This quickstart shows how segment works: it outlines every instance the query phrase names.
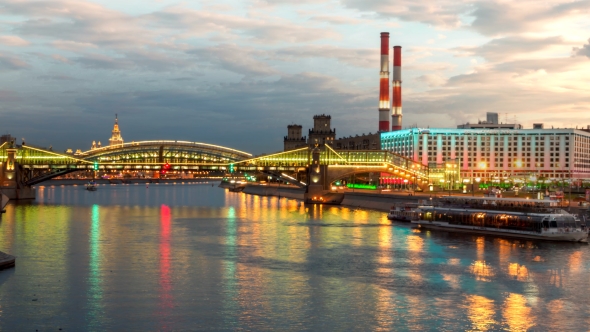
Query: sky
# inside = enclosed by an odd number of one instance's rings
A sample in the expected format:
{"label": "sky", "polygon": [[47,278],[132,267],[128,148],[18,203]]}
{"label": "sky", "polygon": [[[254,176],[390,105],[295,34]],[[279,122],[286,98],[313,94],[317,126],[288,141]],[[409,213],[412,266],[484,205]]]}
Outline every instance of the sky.
{"label": "sky", "polygon": [[517,122],[530,129],[533,123],[544,123],[546,128],[590,126],[590,1],[569,1],[369,0],[221,0],[183,1],[161,0],[55,0],[45,1],[1,0],[0,5],[0,133],[22,138],[29,144],[63,150],[67,148],[88,150],[93,140],[107,144],[116,113],[125,142],[160,139],[195,141],[222,145],[257,154],[282,150],[288,124],[302,124],[306,135],[315,114],[330,114],[338,137],[374,132],[378,129],[380,32],[391,32],[390,45],[402,45],[403,126],[448,127],[485,118],[485,112],[498,112],[502,122]]}

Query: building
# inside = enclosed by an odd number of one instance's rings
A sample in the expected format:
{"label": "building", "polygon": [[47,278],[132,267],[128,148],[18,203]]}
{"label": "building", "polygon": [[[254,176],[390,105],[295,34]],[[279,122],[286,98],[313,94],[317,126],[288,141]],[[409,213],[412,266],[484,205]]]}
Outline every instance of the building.
{"label": "building", "polygon": [[112,131],[112,135],[110,139],[109,140],[109,146],[118,145],[122,145],[124,142],[119,129],[117,115],[116,115],[114,127]]}
{"label": "building", "polygon": [[541,178],[558,180],[566,178],[583,179],[590,179],[590,132],[576,129],[456,129],[434,128],[425,129],[414,128],[391,132],[381,133],[381,148],[428,165],[431,169],[444,167],[445,164],[458,165],[461,178],[480,178],[487,181],[494,180],[499,181],[503,179],[526,178],[536,179]]}
{"label": "building", "polygon": [[8,142],[16,142],[16,138],[11,136],[10,134],[0,135],[0,145],[5,143]]}
{"label": "building", "polygon": [[313,117],[314,121],[314,127],[311,129],[309,129],[308,142],[307,140],[308,145],[312,146],[316,144],[325,144],[332,145],[336,134],[336,130],[331,128],[331,116],[323,114],[321,115],[316,115]]}
{"label": "building", "polygon": [[381,149],[381,143],[380,145],[381,136],[378,132],[374,134],[370,133],[367,135],[364,134],[360,135],[339,138],[334,141],[332,147],[337,150],[377,150]]}
{"label": "building", "polygon": [[[110,139],[109,140],[109,146],[117,145],[121,145],[124,143],[118,124],[118,117],[116,114],[114,126],[112,131],[112,135]],[[102,147],[101,141],[96,142],[97,141],[93,141],[91,146],[91,150],[97,149]]]}
{"label": "building", "polygon": [[[487,112],[485,121],[479,121],[475,124],[468,123],[456,126],[459,129],[523,129],[522,125],[518,124],[503,124],[498,122],[498,113]],[[542,123],[540,128],[542,130]]]}
{"label": "building", "polygon": [[293,124],[288,126],[288,135],[284,137],[284,151],[292,150],[298,148],[307,146],[306,137],[302,135],[302,126],[300,125]]}

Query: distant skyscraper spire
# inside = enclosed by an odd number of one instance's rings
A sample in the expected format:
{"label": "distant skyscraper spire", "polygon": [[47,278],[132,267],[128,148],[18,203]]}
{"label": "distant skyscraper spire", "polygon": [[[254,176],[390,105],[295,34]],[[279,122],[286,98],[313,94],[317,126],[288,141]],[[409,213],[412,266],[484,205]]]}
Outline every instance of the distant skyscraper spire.
{"label": "distant skyscraper spire", "polygon": [[118,115],[116,114],[114,127],[112,131],[112,136],[109,140],[109,146],[118,145],[120,145],[124,143],[118,124]]}

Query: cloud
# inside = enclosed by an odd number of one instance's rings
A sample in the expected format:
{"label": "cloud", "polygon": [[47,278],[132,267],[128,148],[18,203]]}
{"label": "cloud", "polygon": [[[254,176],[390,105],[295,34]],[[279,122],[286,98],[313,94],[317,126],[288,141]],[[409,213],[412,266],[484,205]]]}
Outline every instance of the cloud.
{"label": "cloud", "polygon": [[67,63],[65,64],[71,63],[71,61],[63,56],[58,54],[52,54],[51,56],[53,59],[62,63]]}
{"label": "cloud", "polygon": [[56,40],[51,43],[53,47],[63,50],[78,52],[83,51],[89,48],[97,48],[97,45],[91,43],[83,42],[79,42],[67,40]]}
{"label": "cloud", "polygon": [[31,43],[27,41],[18,36],[12,36],[6,35],[4,36],[0,36],[0,44],[2,44],[10,46],[27,46]]}
{"label": "cloud", "polygon": [[[20,101],[20,99],[18,94],[16,91],[8,90],[0,90],[0,101],[5,102],[15,102]],[[0,109],[1,111],[1,107]]]}
{"label": "cloud", "polygon": [[242,47],[236,45],[226,44],[211,47],[195,49],[188,52],[190,54],[196,55],[200,61],[217,65],[220,69],[229,71],[248,76],[266,76],[279,74],[279,71],[264,62],[255,58],[260,57],[264,57],[266,51],[258,51],[252,48]]}
{"label": "cloud", "polygon": [[254,42],[267,44],[280,43],[295,43],[308,42],[326,39],[340,38],[339,34],[329,29],[300,24],[281,18],[276,18],[272,16],[257,18],[255,13],[245,17],[194,10],[179,6],[175,6],[144,16],[141,20],[148,20],[154,24],[168,28],[173,27],[184,31],[183,35],[188,34],[202,36],[209,34],[215,34],[225,39],[234,39],[238,36],[244,36]]}
{"label": "cloud", "polygon": [[75,81],[80,80],[67,75],[41,75],[36,77],[39,79],[44,80],[67,81]]}
{"label": "cloud", "polygon": [[379,49],[351,48],[347,48],[328,45],[304,45],[306,46],[289,47],[281,48],[274,51],[273,58],[284,61],[290,61],[294,62],[303,58],[325,58],[336,59],[341,62],[358,67],[369,68],[374,68],[376,63],[379,63]]}
{"label": "cloud", "polygon": [[590,58],[590,39],[588,39],[588,44],[584,44],[581,48],[574,48],[573,50],[576,55],[581,55]]}
{"label": "cloud", "polygon": [[373,12],[381,17],[393,18],[397,18],[404,21],[414,21],[446,28],[455,28],[461,25],[460,15],[468,12],[472,8],[469,1],[463,1],[441,0],[436,2],[423,0],[407,0],[393,1],[371,0],[341,0],[342,4],[349,8],[367,12]]}
{"label": "cloud", "polygon": [[441,75],[437,74],[427,74],[417,77],[417,81],[425,83],[430,87],[436,87],[444,85],[447,82],[446,78]]}
{"label": "cloud", "polygon": [[14,56],[0,54],[0,70],[18,70],[28,68],[30,67],[29,64],[22,60]]}
{"label": "cloud", "polygon": [[461,55],[468,56],[480,56],[489,61],[497,62],[504,61],[518,57],[533,57],[533,53],[545,50],[553,46],[565,44],[563,37],[557,36],[542,38],[519,36],[513,36],[494,39],[480,46],[474,47],[461,47],[455,48]]}
{"label": "cloud", "polygon": [[560,0],[548,1],[540,5],[538,1],[532,0],[524,0],[511,2],[503,1],[482,1],[474,3],[475,9],[471,15],[475,18],[471,25],[472,28],[481,33],[488,36],[496,36],[502,34],[513,34],[528,31],[533,31],[537,32],[545,30],[550,26],[562,20],[587,19],[588,14],[590,7],[590,1],[576,1]]}
{"label": "cloud", "polygon": [[356,18],[342,16],[330,15],[314,15],[309,18],[310,21],[321,23],[325,23],[339,25],[356,25],[364,23],[367,21]]}

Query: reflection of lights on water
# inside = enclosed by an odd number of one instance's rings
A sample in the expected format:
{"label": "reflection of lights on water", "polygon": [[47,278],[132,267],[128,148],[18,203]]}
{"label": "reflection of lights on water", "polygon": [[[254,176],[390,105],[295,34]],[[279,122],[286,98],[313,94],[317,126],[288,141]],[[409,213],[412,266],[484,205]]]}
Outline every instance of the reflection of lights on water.
{"label": "reflection of lights on water", "polygon": [[583,264],[582,255],[581,251],[577,251],[573,253],[569,256],[569,258],[568,263],[570,272],[579,272]]}
{"label": "reflection of lights on water", "polygon": [[528,280],[529,275],[528,273],[528,269],[523,265],[521,265],[517,263],[510,263],[508,267],[508,273],[512,278],[517,280],[522,281]]}
{"label": "reflection of lights on water", "polygon": [[420,237],[415,235],[411,235],[407,237],[408,245],[408,249],[411,251],[417,252],[422,251],[423,246],[424,244],[424,240]]}
{"label": "reflection of lights on water", "polygon": [[475,295],[467,295],[468,316],[472,324],[472,329],[478,331],[483,331],[492,330],[495,324],[498,323],[494,320],[495,312],[496,314],[495,308],[494,301],[483,296]]}
{"label": "reflection of lights on water", "polygon": [[485,261],[481,260],[477,260],[472,263],[469,269],[470,272],[476,276],[476,280],[489,282],[494,275],[494,272],[491,266],[488,266]]}
{"label": "reflection of lights on water", "polygon": [[509,325],[509,330],[514,331],[525,331],[534,326],[534,316],[532,316],[532,310],[527,304],[526,299],[522,294],[511,293],[506,299],[502,311],[505,323]]}
{"label": "reflection of lights on water", "polygon": [[451,287],[456,289],[460,288],[459,279],[459,275],[453,274],[448,274],[442,273],[443,280],[445,280]]}
{"label": "reflection of lights on water", "polygon": [[460,259],[458,258],[451,258],[449,259],[448,260],[448,264],[451,265],[460,265]]}

